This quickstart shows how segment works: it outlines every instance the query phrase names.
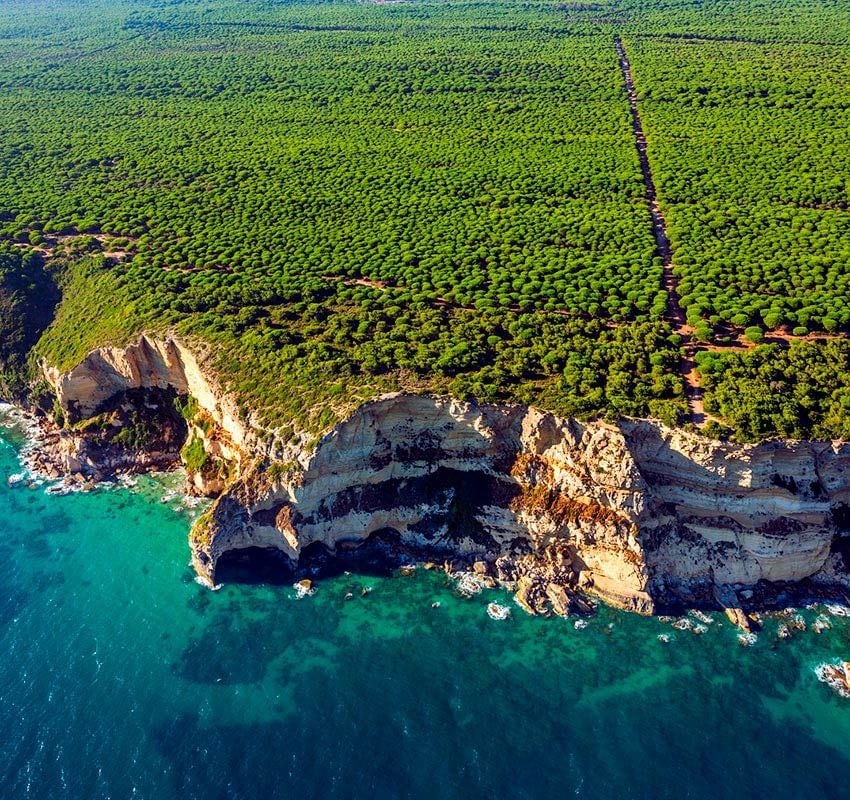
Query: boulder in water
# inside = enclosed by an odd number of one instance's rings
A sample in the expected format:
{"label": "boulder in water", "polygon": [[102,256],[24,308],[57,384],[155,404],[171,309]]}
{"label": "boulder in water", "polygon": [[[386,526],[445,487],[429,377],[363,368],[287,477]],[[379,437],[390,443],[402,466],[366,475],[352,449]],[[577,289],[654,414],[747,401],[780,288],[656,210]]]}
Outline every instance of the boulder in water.
{"label": "boulder in water", "polygon": [[563,617],[569,616],[570,606],[569,598],[564,587],[554,583],[549,583],[546,588],[546,593],[551,605],[553,612],[557,615]]}
{"label": "boulder in water", "polygon": [[815,670],[817,675],[820,680],[828,684],[838,694],[842,697],[850,698],[850,661],[843,661],[836,664],[820,664]]}

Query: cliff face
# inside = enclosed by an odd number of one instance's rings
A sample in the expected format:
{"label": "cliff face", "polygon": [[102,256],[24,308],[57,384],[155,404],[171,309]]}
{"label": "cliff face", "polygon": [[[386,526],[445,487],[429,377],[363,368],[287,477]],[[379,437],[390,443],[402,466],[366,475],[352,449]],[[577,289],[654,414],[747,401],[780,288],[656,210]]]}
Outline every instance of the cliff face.
{"label": "cliff face", "polygon": [[123,348],[113,347],[100,348],[89,354],[79,365],[64,374],[52,367],[45,367],[45,375],[54,388],[59,403],[71,419],[84,419],[94,416],[107,400],[128,390],[143,388],[171,389],[182,395],[191,395],[200,406],[211,414],[237,445],[250,445],[249,437],[234,404],[203,371],[195,355],[184,345],[171,338],[164,341],[142,336],[138,342]]}
{"label": "cliff face", "polygon": [[616,604],[649,611],[659,602],[712,601],[718,587],[814,578],[835,583],[844,581],[844,564],[832,544],[840,535],[850,481],[850,447],[818,443],[772,443],[755,446],[724,445],[646,421],[583,424],[522,407],[476,406],[441,398],[398,395],[368,403],[324,439],[304,469],[277,480],[250,474],[225,493],[192,543],[197,570],[213,581],[216,562],[226,551],[248,547],[273,547],[295,560],[316,543],[332,551],[349,548],[378,532],[395,534],[400,546],[494,561],[492,571],[504,580],[528,577],[539,582],[589,590]]}
{"label": "cliff face", "polygon": [[775,442],[746,446],[719,444],[649,423],[631,421],[622,425],[629,447],[651,489],[650,513],[639,522],[649,557],[648,562],[655,584],[660,587],[710,579],[717,584],[752,584],[758,581],[798,581],[822,572],[824,577],[833,570],[830,548],[845,532],[850,471],[850,445],[819,442]]}
{"label": "cliff face", "polygon": [[[260,450],[255,431],[245,427],[232,400],[220,390],[215,381],[202,369],[195,355],[183,344],[173,339],[163,341],[141,336],[138,342],[124,348],[108,347],[93,351],[76,367],[65,373],[45,365],[44,372],[68,423],[64,430],[48,432],[42,457],[46,471],[78,473],[95,479],[119,471],[135,471],[173,466],[181,461],[181,447],[197,440],[206,456],[189,469],[190,487],[200,494],[218,494],[226,487],[226,477],[238,470],[244,453]],[[192,407],[184,422],[176,413],[174,398],[191,398]],[[136,428],[136,435],[115,435]]]}
{"label": "cliff face", "polygon": [[580,423],[521,406],[481,406],[430,396],[392,395],[368,403],[323,438],[312,453],[296,446],[272,463],[255,433],[240,419],[233,404],[205,376],[196,359],[180,343],[143,340],[128,349],[97,351],[69,374],[51,374],[62,406],[77,417],[94,414],[117,392],[152,387],[193,395],[206,422],[190,421],[206,452],[229,464],[227,489],[191,534],[193,560],[198,573],[213,583],[218,561],[231,551],[270,547],[295,564],[320,551],[341,555],[379,538],[404,551],[478,562],[479,571],[515,585],[530,608],[564,610],[576,588],[591,591],[616,604],[649,612],[660,603],[736,598],[727,587],[751,587],[760,581],[795,582],[805,579],[840,587],[850,586],[842,553],[850,487],[850,444],[776,442],[747,446],[720,443],[644,420]]}
{"label": "cliff face", "polygon": [[593,575],[601,593],[622,604],[648,607],[646,560],[636,524],[645,512],[647,487],[617,428],[601,425],[587,426],[516,406],[473,406],[453,400],[397,394],[367,404],[323,439],[303,469],[294,467],[274,481],[271,473],[247,475],[228,490],[193,539],[195,563],[199,571],[213,580],[216,561],[225,551],[248,547],[275,547],[295,561],[309,547],[319,545],[331,550],[349,549],[377,534],[397,539],[399,546],[439,554],[492,560],[502,556],[508,579],[519,577],[539,560],[558,572],[558,580],[570,586]]}

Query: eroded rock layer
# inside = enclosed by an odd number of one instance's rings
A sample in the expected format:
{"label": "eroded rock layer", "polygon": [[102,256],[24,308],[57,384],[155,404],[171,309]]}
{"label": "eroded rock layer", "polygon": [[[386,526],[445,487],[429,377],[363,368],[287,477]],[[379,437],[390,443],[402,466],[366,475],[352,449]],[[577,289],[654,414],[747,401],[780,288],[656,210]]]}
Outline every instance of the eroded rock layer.
{"label": "eroded rock layer", "polygon": [[822,443],[772,443],[756,446],[724,445],[646,421],[583,424],[519,406],[475,406],[443,398],[397,395],[368,403],[324,439],[305,466],[273,477],[262,470],[245,475],[230,488],[192,539],[198,571],[213,581],[216,561],[225,551],[246,547],[275,547],[295,562],[304,549],[319,542],[331,551],[354,546],[376,532],[393,530],[402,546],[491,561],[500,577],[517,578],[528,572],[547,582],[590,590],[615,603],[640,610],[651,610],[657,602],[712,600],[717,585],[750,586],[760,581],[795,582],[811,577],[839,584],[844,576],[843,560],[833,542],[844,533],[840,525],[847,493],[850,448]]}

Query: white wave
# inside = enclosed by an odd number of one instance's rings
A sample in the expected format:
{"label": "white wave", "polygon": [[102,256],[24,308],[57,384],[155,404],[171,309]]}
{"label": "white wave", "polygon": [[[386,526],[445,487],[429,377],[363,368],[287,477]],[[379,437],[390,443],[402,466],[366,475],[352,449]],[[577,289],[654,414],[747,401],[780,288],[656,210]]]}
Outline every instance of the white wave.
{"label": "white wave", "polygon": [[837,617],[850,617],[850,610],[846,606],[835,604],[827,604],[826,609],[828,612],[830,614]]}
{"label": "white wave", "polygon": [[588,625],[587,620],[579,619],[574,622],[574,628],[577,630],[581,630],[586,629]]}
{"label": "white wave", "polygon": [[197,575],[193,578],[196,583],[209,589],[212,591],[217,591],[222,588],[222,584],[214,584],[210,582],[207,578]]}
{"label": "white wave", "polygon": [[693,624],[691,620],[687,618],[681,618],[672,623],[672,627],[678,630],[690,630],[693,628]]}
{"label": "white wave", "polygon": [[471,572],[460,572],[455,574],[451,577],[456,581],[456,589],[458,593],[466,597],[471,597],[474,595],[480,594],[483,589],[483,584],[478,576]]}
{"label": "white wave", "polygon": [[671,639],[670,635],[666,633],[660,633],[662,634],[658,634],[657,639],[661,642],[667,644],[665,643],[670,643]]}
{"label": "white wave", "polygon": [[812,624],[812,627],[815,633],[820,633],[827,630],[831,629],[832,626],[829,620],[825,615],[821,614],[816,618]]}
{"label": "white wave", "polygon": [[509,607],[492,602],[487,605],[487,612],[490,617],[495,620],[505,620],[511,616],[511,611]]}
{"label": "white wave", "polygon": [[296,595],[296,599],[303,599],[303,598],[315,595],[316,589],[311,585],[307,585],[301,582],[298,582],[292,585]]}
{"label": "white wave", "polygon": [[820,681],[825,683],[831,687],[839,696],[846,698],[850,698],[850,687],[848,687],[847,677],[841,664],[831,664],[823,663],[815,666],[814,671]]}
{"label": "white wave", "polygon": [[75,489],[80,490],[76,486],[68,484],[55,483],[48,486],[45,490],[46,494],[57,496],[65,496],[75,491]]}
{"label": "white wave", "polygon": [[738,641],[741,646],[750,646],[754,645],[758,641],[758,637],[756,633],[749,632],[749,633],[741,632],[737,636]]}

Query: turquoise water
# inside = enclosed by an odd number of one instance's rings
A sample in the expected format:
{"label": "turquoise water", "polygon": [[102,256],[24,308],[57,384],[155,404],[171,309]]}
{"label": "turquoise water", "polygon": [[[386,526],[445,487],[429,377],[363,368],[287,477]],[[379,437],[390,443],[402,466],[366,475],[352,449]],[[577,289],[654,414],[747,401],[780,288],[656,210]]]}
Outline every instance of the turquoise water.
{"label": "turquoise water", "polygon": [[[515,607],[509,620],[492,620],[485,611],[489,600],[512,605],[501,591],[459,597],[445,577],[419,569],[412,577],[345,576],[319,583],[316,595],[299,599],[288,586],[229,585],[214,593],[194,583],[185,536],[191,517],[179,501],[159,502],[163,487],[147,478],[132,492],[122,489],[57,497],[5,480],[20,469],[11,443],[0,441],[0,649],[0,797],[7,798],[365,798],[802,798],[845,798],[850,761],[850,701],[839,698],[813,675],[816,664],[850,654],[850,626],[832,616],[832,630],[777,640],[778,620],[769,620],[756,645],[742,648],[732,627],[719,615],[700,637],[661,622],[604,609],[580,631],[571,621],[531,619]],[[809,623],[819,611],[805,610]]]}

